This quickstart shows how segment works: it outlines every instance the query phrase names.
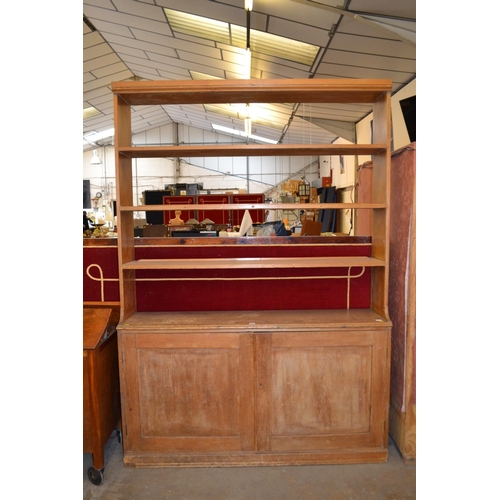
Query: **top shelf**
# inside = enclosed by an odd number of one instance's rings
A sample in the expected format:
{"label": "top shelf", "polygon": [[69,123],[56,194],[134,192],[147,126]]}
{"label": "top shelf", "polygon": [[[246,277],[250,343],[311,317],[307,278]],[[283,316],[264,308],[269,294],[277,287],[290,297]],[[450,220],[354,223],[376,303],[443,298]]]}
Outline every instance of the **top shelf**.
{"label": "top shelf", "polygon": [[240,103],[373,103],[392,90],[392,80],[366,79],[273,79],[268,80],[251,79],[243,80],[144,81],[112,82],[112,92],[119,96],[130,105],[193,104]]}

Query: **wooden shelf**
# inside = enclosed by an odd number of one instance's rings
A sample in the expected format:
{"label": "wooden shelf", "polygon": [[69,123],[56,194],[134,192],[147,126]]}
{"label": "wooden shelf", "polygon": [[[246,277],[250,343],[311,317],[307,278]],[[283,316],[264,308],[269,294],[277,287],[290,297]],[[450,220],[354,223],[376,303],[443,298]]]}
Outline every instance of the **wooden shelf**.
{"label": "wooden shelf", "polygon": [[323,330],[330,331],[335,328],[387,327],[391,323],[371,309],[356,309],[350,310],[339,309],[335,310],[303,310],[298,313],[290,313],[290,311],[231,311],[231,321],[227,323],[227,312],[223,311],[156,312],[137,312],[120,325],[119,328],[145,332],[166,330],[170,332],[199,331],[247,331],[251,333],[258,331],[279,331],[285,328],[289,331],[296,330],[301,332]]}
{"label": "wooden shelf", "polygon": [[193,145],[171,146],[142,146],[120,147],[118,151],[120,155],[132,158],[193,157],[208,157],[231,156],[235,157],[248,156],[279,156],[342,155],[373,155],[381,152],[386,149],[384,144],[368,144],[364,145],[354,144],[343,145],[327,144],[306,144],[300,145],[278,144],[274,145],[266,144],[225,144],[223,145]]}
{"label": "wooden shelf", "polygon": [[[190,269],[296,268],[365,266],[373,269],[371,303],[374,310],[384,311],[387,317],[388,262],[389,258],[387,227],[389,212],[387,195],[390,163],[390,130],[391,126],[390,97],[393,83],[389,80],[359,79],[307,79],[265,80],[241,80],[116,82],[112,83],[115,111],[115,153],[116,167],[119,253],[122,257],[120,269],[120,293],[123,300],[121,313],[123,319],[136,312],[134,269],[175,269],[177,265]],[[377,181],[374,189],[377,195],[373,197],[376,203],[355,203],[211,204],[184,204],[168,205],[168,210],[334,210],[372,210],[374,218],[372,245],[372,253],[377,259],[347,259],[331,258],[318,261],[305,258],[300,262],[283,259],[246,261],[234,260],[219,262],[188,259],[174,262],[170,260],[154,262],[135,260],[135,247],[132,212],[141,211],[167,211],[166,205],[133,205],[132,158],[180,157],[185,156],[202,157],[271,156],[347,155],[372,155]],[[146,105],[161,105],[231,103],[241,102],[276,103],[360,103],[373,105],[373,144],[274,144],[160,145],[133,146],[132,141],[131,106]]]}
{"label": "wooden shelf", "polygon": [[359,103],[372,104],[392,91],[392,81],[379,79],[277,79],[267,80],[251,79],[249,80],[211,80],[197,81],[147,81],[113,82],[111,87],[114,94],[118,95],[130,106],[143,105],[187,104],[246,103]]}
{"label": "wooden shelf", "polygon": [[[174,269],[184,265],[186,269],[227,269],[262,268],[349,267],[353,265],[371,267],[373,280],[371,303],[374,310],[384,311],[388,318],[388,265],[389,255],[387,230],[389,217],[388,194],[388,182],[390,171],[390,136],[391,124],[390,101],[392,82],[388,80],[362,79],[275,79],[267,80],[249,79],[251,80],[167,81],[112,82],[115,111],[115,152],[116,168],[119,253],[122,257],[119,271],[120,279],[120,293],[123,300],[121,314],[123,319],[136,312],[134,269]],[[377,181],[374,185],[375,203],[355,203],[211,204],[184,204],[168,205],[168,210],[292,210],[371,210],[373,214],[372,253],[378,259],[325,259],[318,261],[305,258],[300,262],[283,259],[246,261],[230,260],[219,262],[188,259],[174,262],[170,260],[154,262],[135,260],[135,247],[132,211],[167,211],[166,205],[133,205],[132,158],[148,158],[194,156],[200,157],[271,156],[348,155],[371,155]],[[187,144],[166,146],[158,145],[133,146],[132,142],[131,106],[148,105],[160,105],[234,103],[335,103],[370,104],[373,108],[373,144],[236,144],[198,145]]]}
{"label": "wooden shelf", "polygon": [[243,204],[180,204],[158,205],[144,205],[124,206],[120,207],[120,211],[151,211],[198,210],[207,210],[207,208],[211,210],[293,210],[304,209],[311,210],[334,209],[384,209],[388,206],[384,203],[320,203],[316,204],[308,203],[293,203],[271,204]]}
{"label": "wooden shelf", "polygon": [[218,258],[192,259],[143,259],[131,261],[123,264],[123,268],[128,270],[135,269],[175,270],[180,269],[184,270],[189,269],[262,269],[285,268],[321,268],[344,267],[385,267],[384,261],[378,259],[367,257],[312,257],[290,258],[279,258],[267,257],[265,258],[228,258],[222,259]]}

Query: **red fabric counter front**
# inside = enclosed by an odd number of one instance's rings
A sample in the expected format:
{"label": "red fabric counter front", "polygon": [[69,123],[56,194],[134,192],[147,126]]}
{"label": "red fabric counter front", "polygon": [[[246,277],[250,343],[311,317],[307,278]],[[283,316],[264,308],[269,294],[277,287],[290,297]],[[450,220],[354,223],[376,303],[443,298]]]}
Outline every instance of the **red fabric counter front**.
{"label": "red fabric counter front", "polygon": [[[188,311],[332,309],[364,309],[370,307],[371,272],[369,268],[354,267],[350,268],[291,269],[197,270],[163,271],[154,270],[136,271],[137,281],[137,308],[138,312],[155,311]],[[331,236],[327,237],[309,237],[183,238],[136,238],[136,259],[177,258],[217,258],[274,257],[371,256],[371,237],[357,236]],[[117,240],[113,238],[83,239],[83,292],[84,302],[119,302]]]}

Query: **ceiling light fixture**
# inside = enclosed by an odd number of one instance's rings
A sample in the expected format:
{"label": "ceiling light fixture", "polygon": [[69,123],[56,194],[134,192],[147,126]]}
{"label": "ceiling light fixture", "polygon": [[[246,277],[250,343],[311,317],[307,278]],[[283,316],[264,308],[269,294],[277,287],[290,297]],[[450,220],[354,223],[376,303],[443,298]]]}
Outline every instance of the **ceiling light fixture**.
{"label": "ceiling light fixture", "polygon": [[244,78],[249,79],[251,78],[251,52],[250,48],[247,48],[245,54],[244,76]]}
{"label": "ceiling light fixture", "polygon": [[251,134],[252,126],[251,118],[250,117],[246,117],[244,121],[245,129],[245,134],[248,138]]}
{"label": "ceiling light fixture", "polygon": [[102,164],[102,162],[98,154],[98,152],[97,150],[93,150],[93,155],[90,163],[91,165],[95,165]]}
{"label": "ceiling light fixture", "polygon": [[245,72],[245,78],[250,79],[251,77],[251,53],[250,38],[251,12],[253,5],[253,0],[245,0],[246,20],[247,25],[246,28],[246,49]]}
{"label": "ceiling light fixture", "polygon": [[251,134],[252,126],[252,121],[250,108],[250,104],[248,102],[246,105],[246,116],[244,120],[245,128],[245,133],[248,138]]}

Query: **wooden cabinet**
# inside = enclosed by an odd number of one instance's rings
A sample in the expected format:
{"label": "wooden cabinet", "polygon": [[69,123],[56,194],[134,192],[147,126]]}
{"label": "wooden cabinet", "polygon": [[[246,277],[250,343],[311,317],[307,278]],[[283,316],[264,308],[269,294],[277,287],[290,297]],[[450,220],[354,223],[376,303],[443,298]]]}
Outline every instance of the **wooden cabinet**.
{"label": "wooden cabinet", "polygon": [[[392,85],[389,80],[290,80],[241,80],[120,82],[112,84],[115,108],[115,156],[117,172],[118,250],[121,313],[118,327],[124,434],[124,460],[127,465],[142,467],[181,466],[307,464],[386,461],[387,455],[391,321],[388,314],[389,198],[387,194],[390,162],[390,93]],[[150,157],[271,156],[372,155],[374,167],[373,197],[370,203],[272,204],[214,204],[210,210],[238,210],[339,209],[370,210],[372,214],[371,247],[370,256],[354,253],[293,257],[283,251],[252,258],[164,255],[160,258],[140,258],[134,238],[133,211],[165,211],[165,205],[133,206],[132,159]],[[373,106],[373,144],[340,145],[326,144],[132,146],[130,106],[229,103],[241,102],[295,103],[336,102]],[[150,311],[138,309],[137,274],[143,279],[176,279],[181,287],[183,280],[206,280],[207,270],[218,273],[212,280],[239,280],[239,292],[245,300],[245,280],[268,279],[234,273],[256,272],[275,273],[270,279],[285,280],[282,270],[295,271],[297,280],[310,270],[320,274],[340,270],[347,282],[347,297],[350,293],[351,276],[361,271],[370,275],[369,308],[352,310],[348,300],[346,309],[287,308],[278,310]],[[170,210],[204,209],[196,205],[173,205]]]}
{"label": "wooden cabinet", "polygon": [[122,400],[123,404],[125,463],[133,466],[240,465],[305,464],[384,461],[387,457],[387,420],[389,327],[383,323],[368,329],[361,324],[369,321],[370,312],[365,311],[306,311],[297,325],[296,316],[286,311],[232,312],[232,323],[227,322],[227,312],[197,314],[170,312],[168,324],[163,313],[138,313],[130,319],[120,336]]}
{"label": "wooden cabinet", "polygon": [[105,464],[104,455],[104,447],[112,432],[116,427],[120,418],[120,404],[117,337],[115,328],[110,326],[110,319],[113,311],[109,308],[97,308],[83,307],[83,453],[92,453],[93,465],[89,470],[89,477],[94,484],[100,484],[103,479],[103,472]]}

